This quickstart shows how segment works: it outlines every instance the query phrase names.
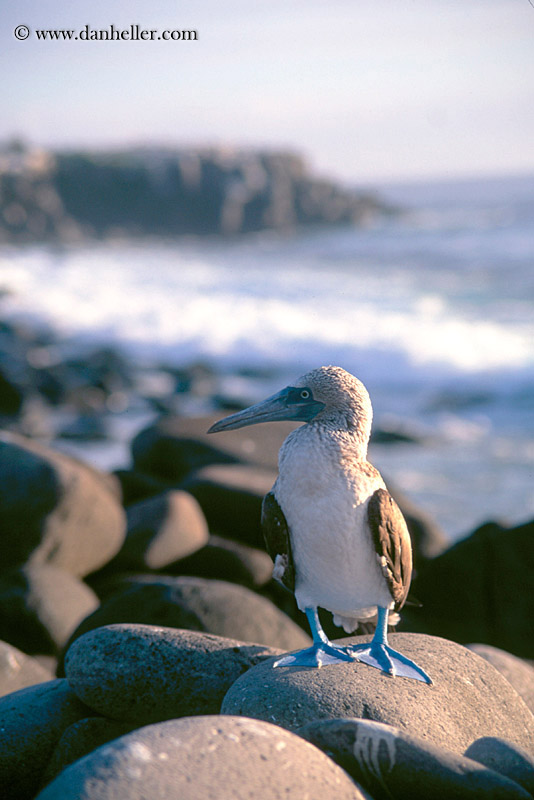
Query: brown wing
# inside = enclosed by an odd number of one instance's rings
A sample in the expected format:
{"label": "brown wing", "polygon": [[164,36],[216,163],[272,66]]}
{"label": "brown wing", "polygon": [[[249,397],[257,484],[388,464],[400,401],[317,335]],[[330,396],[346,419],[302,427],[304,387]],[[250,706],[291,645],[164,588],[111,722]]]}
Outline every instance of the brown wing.
{"label": "brown wing", "polygon": [[408,592],[411,580],[412,566],[412,553],[410,536],[402,513],[393,499],[385,489],[378,489],[371,497],[368,507],[368,520],[378,558],[390,592],[395,604],[395,610],[399,610],[404,605]]}
{"label": "brown wing", "polygon": [[261,524],[267,550],[274,563],[273,576],[291,591],[294,592],[295,586],[295,571],[291,547],[290,532],[284,515],[273,493],[269,492],[264,498],[262,506]]}

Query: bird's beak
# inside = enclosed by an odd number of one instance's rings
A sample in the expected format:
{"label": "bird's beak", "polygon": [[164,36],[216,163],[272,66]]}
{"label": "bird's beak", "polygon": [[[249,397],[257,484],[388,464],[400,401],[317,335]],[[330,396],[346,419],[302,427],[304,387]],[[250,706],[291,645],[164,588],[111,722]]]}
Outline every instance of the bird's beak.
{"label": "bird's beak", "polygon": [[325,405],[315,400],[298,400],[298,390],[292,387],[287,387],[263,401],[222,419],[211,426],[207,433],[213,433],[241,428],[263,422],[290,420],[310,421]]}

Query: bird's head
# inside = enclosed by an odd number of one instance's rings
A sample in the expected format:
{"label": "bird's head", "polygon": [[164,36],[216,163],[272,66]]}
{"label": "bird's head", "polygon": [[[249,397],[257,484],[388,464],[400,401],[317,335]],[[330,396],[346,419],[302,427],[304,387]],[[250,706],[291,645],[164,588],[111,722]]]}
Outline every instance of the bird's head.
{"label": "bird's head", "polygon": [[363,384],[355,377],[339,367],[329,366],[315,369],[305,374],[292,386],[287,387],[263,401],[223,419],[214,424],[207,432],[212,433],[240,428],[262,422],[289,420],[313,423],[337,430],[358,434],[362,441],[368,442],[372,418],[372,409],[369,396]]}

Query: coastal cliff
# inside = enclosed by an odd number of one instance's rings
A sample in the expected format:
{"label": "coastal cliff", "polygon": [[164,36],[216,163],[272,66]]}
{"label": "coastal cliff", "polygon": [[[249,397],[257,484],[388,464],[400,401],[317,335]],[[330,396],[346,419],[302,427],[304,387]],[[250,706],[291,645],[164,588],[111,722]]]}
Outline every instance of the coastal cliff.
{"label": "coastal cliff", "polygon": [[267,230],[286,232],[305,226],[360,225],[393,210],[372,193],[354,190],[313,174],[299,155],[285,151],[219,148],[148,148],[103,152],[52,152],[13,142],[0,149],[0,242],[15,243],[47,241],[76,241],[81,239],[126,236],[236,235]]}

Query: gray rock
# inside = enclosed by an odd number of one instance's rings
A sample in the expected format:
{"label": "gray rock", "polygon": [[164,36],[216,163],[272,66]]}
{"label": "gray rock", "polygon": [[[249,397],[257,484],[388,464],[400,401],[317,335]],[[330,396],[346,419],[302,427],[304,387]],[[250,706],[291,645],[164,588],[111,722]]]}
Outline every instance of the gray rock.
{"label": "gray rock", "polygon": [[106,599],[95,612],[85,619],[71,637],[71,642],[83,633],[103,625],[125,622],[167,626],[207,632],[226,637],[263,644],[282,649],[307,646],[311,641],[302,629],[268,600],[241,586],[223,581],[202,579],[192,577],[140,576]]}
{"label": "gray rock", "polygon": [[525,661],[505,651],[490,645],[476,643],[467,645],[470,650],[483,658],[495,667],[511,684],[522,698],[534,714],[534,668]]}
{"label": "gray rock", "polygon": [[427,800],[431,797],[464,800],[483,798],[518,799],[532,797],[526,791],[513,781],[495,771],[482,766],[469,758],[455,754],[407,733],[399,728],[373,721],[360,719],[338,719],[312,722],[298,730],[298,734],[321,749],[372,795],[375,800],[390,800],[394,798],[409,798],[413,800]]}
{"label": "gray rock", "polygon": [[53,679],[53,673],[46,669],[34,659],[6,642],[0,640],[0,697],[24,688]]}
{"label": "gray rock", "polygon": [[266,423],[254,429],[249,428],[226,432],[223,436],[215,437],[206,433],[212,424],[225,415],[221,413],[213,415],[193,418],[181,416],[164,416],[154,425],[141,432],[133,441],[132,448],[136,469],[168,479],[182,480],[187,474],[209,464],[246,463],[269,469],[276,469],[278,461],[278,451],[284,439],[298,424],[287,422]]}
{"label": "gray rock", "polygon": [[482,737],[471,744],[466,751],[465,756],[478,762],[518,783],[534,797],[534,756],[517,746],[503,739],[492,737]]}
{"label": "gray rock", "polygon": [[9,570],[0,577],[0,637],[29,654],[58,654],[80,622],[99,607],[99,600],[93,591],[79,579],[63,570],[47,564],[33,564],[18,570]]}
{"label": "gray rock", "polygon": [[183,487],[197,499],[207,519],[211,531],[231,539],[235,539],[261,549],[265,547],[261,525],[261,509],[264,496],[269,492],[276,478],[276,471],[247,465],[217,465],[206,466],[191,475],[182,483]]}
{"label": "gray rock", "polygon": [[403,609],[403,627],[409,630],[443,636],[462,643],[484,642],[524,658],[534,658],[534,637],[526,635],[526,621],[534,618],[534,570],[526,565],[534,563],[534,521],[508,529],[494,523],[485,524],[465,539],[456,543],[445,552],[423,565],[412,585],[413,594],[423,605],[413,612],[408,608]]}
{"label": "gray rock", "polygon": [[[366,718],[396,726],[431,743],[461,755],[474,740],[482,736],[500,736],[534,753],[534,717],[510,684],[489,664],[461,646],[449,641],[424,635],[398,633],[390,635],[390,645],[417,662],[433,678],[433,686],[409,679],[390,677],[378,670],[361,663],[328,666],[318,669],[282,667],[274,668],[269,661],[250,670],[231,687],[224,700],[221,710],[223,714],[238,714],[271,721],[293,731],[314,720],[347,717]],[[345,643],[371,640],[368,635],[340,640]]]}
{"label": "gray rock", "polygon": [[[182,481],[190,472],[212,463],[236,463],[239,459],[219,449],[215,441],[200,441],[188,434],[187,429],[182,434],[173,432],[177,418],[165,416],[154,425],[141,431],[132,441],[132,452],[134,469],[138,472],[150,475],[167,482],[176,484]],[[183,427],[183,421],[179,419],[178,423]],[[187,425],[194,424],[188,420]]]}
{"label": "gray rock", "polygon": [[260,549],[265,549],[260,526],[262,497],[270,490],[275,478],[279,448],[287,434],[296,427],[294,423],[268,423],[254,430],[246,429],[229,432],[217,437],[207,435],[207,431],[220,415],[196,418],[170,417],[164,418],[136,438],[132,446],[135,468],[175,482],[181,481],[181,486],[195,496],[204,511],[211,531],[224,537],[240,541]]}
{"label": "gray rock", "polygon": [[80,699],[96,712],[112,719],[143,724],[181,716],[218,713],[226,691],[246,670],[276,653],[273,649],[259,645],[249,645],[235,640],[184,630],[143,625],[119,625],[101,627],[88,633],[76,640],[66,654],[65,670],[69,683]]}
{"label": "gray rock", "polygon": [[165,572],[169,574],[182,575],[190,575],[199,577],[221,579],[253,588],[262,587],[271,581],[273,562],[265,551],[250,547],[242,543],[212,535],[205,547],[187,557],[167,566]]}
{"label": "gray rock", "polygon": [[112,479],[70,457],[12,433],[2,432],[0,436],[0,525],[2,529],[2,569],[27,563],[38,564],[46,563],[63,569],[77,576],[82,576],[100,567],[112,558],[120,548],[125,534],[125,514],[116,495],[111,489]]}
{"label": "gray rock", "polygon": [[362,800],[367,797],[343,771],[319,750],[299,737],[275,726],[249,719],[213,716],[175,719],[142,728],[104,746],[70,766],[39,794],[37,800],[113,800],[117,798],[175,800],[247,800],[253,797],[265,800],[285,800],[289,797],[322,800],[334,797],[338,800]]}
{"label": "gray rock", "polygon": [[3,800],[31,800],[38,789],[45,768],[64,729],[77,720],[87,716],[89,711],[76,696],[65,680],[53,680],[15,692],[0,699],[0,783]]}
{"label": "gray rock", "polygon": [[197,501],[187,492],[175,490],[139,502],[127,508],[127,536],[122,548],[110,565],[114,568],[139,571],[147,569],[154,570],[161,569],[177,560],[187,556],[203,547],[207,542],[209,537],[207,523]]}
{"label": "gray rock", "polygon": [[88,717],[77,721],[65,729],[55,748],[42,776],[41,787],[45,786],[53,780],[64,769],[75,761],[87,755],[102,745],[134,730],[138,725],[106,719],[102,717]]}

